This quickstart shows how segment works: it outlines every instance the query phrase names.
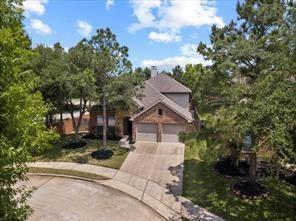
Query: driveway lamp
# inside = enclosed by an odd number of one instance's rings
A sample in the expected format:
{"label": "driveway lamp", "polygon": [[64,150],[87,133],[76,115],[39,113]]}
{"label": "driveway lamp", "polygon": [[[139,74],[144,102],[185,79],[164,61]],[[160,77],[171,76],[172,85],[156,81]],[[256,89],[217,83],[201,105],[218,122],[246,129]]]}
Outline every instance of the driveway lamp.
{"label": "driveway lamp", "polygon": [[252,144],[252,137],[248,135],[244,138],[243,142],[244,146],[243,144],[243,151],[245,151],[249,152],[251,150]]}

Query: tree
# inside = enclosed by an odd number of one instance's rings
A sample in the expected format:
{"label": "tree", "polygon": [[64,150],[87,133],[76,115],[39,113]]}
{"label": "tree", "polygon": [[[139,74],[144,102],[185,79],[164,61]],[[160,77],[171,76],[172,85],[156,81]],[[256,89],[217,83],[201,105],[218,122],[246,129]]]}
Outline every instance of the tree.
{"label": "tree", "polygon": [[[217,79],[217,84],[224,82],[221,84],[227,86],[228,93],[225,93],[225,101],[223,107],[232,114],[231,119],[235,119],[236,131],[233,131],[237,137],[243,137],[248,134],[253,137],[254,147],[250,155],[250,170],[249,183],[255,184],[256,164],[256,152],[264,145],[270,145],[278,154],[279,160],[283,160],[295,163],[295,142],[292,137],[295,130],[295,101],[291,95],[295,93],[295,80],[293,80],[294,71],[288,66],[292,64],[290,59],[294,46],[293,41],[295,34],[295,27],[291,20],[293,17],[290,11],[295,9],[295,3],[291,2],[291,6],[279,0],[275,1],[266,1],[247,0],[242,3],[238,2],[237,8],[238,16],[238,22],[231,21],[229,24],[222,28],[212,27],[212,33],[210,37],[212,46],[211,48],[200,42],[198,50],[205,58],[212,61],[211,71],[216,75],[220,75],[221,79]],[[225,127],[232,127],[232,123],[226,123]]]}
{"label": "tree", "polygon": [[[124,78],[119,77],[127,73],[131,73],[131,63],[128,59],[128,49],[126,46],[122,46],[117,42],[115,34],[113,34],[109,28],[104,29],[98,29],[96,34],[88,42],[87,40],[88,45],[92,50],[94,54],[93,65],[96,78],[97,91],[99,103],[102,108],[103,112],[103,150],[107,149],[107,110],[119,103],[132,104],[131,100],[132,100],[133,93],[126,94],[125,91],[132,91],[130,85],[131,84],[125,84]],[[121,93],[116,93],[116,91],[121,91]]]}
{"label": "tree", "polygon": [[[96,88],[94,74],[92,70],[92,52],[88,46],[81,40],[77,45],[69,49],[69,52],[65,52],[60,44],[56,43],[53,48],[46,47],[42,45],[38,45],[35,50],[40,55],[32,61],[32,67],[39,79],[38,89],[41,91],[46,102],[52,106],[51,115],[58,111],[60,114],[60,120],[63,122],[62,116],[63,112],[69,112],[71,116],[74,130],[75,132],[75,141],[79,143],[79,131],[83,116],[89,108],[89,102],[95,99],[96,93],[95,94]],[[76,111],[80,112],[77,119]]]}
{"label": "tree", "polygon": [[[83,116],[90,107],[89,103],[96,98],[96,81],[94,73],[92,67],[92,61],[93,55],[90,47],[83,41],[81,41],[74,47],[70,49],[65,62],[68,63],[69,67],[68,79],[69,83],[69,88],[66,94],[66,98],[65,100],[67,109],[66,110],[70,112],[75,133],[75,138],[76,142],[79,142],[79,132],[81,123]],[[79,114],[77,121],[74,113],[78,108]],[[74,102],[73,99],[78,99],[79,101],[78,107]]]}
{"label": "tree", "polygon": [[52,140],[56,138],[55,134],[51,131],[47,131],[44,122],[44,117],[48,109],[43,103],[41,94],[35,90],[36,84],[36,78],[29,69],[27,69],[29,61],[34,55],[30,48],[30,42],[25,33],[22,24],[23,17],[21,7],[22,1],[17,1],[5,0],[0,2],[0,104],[0,202],[0,214],[1,220],[26,220],[32,211],[30,209],[26,202],[27,199],[30,195],[31,191],[23,187],[14,187],[17,182],[27,180],[26,174],[27,170],[26,163],[32,161],[32,154],[33,154],[47,147]]}
{"label": "tree", "polygon": [[133,73],[134,73],[134,76],[137,80],[137,82],[141,82],[145,80],[148,80],[151,76],[151,69],[147,67],[146,66],[143,70],[141,67],[139,67],[135,69]]}
{"label": "tree", "polygon": [[49,111],[46,117],[48,126],[52,126],[52,115],[59,111],[61,117],[60,118],[61,122],[63,121],[62,114],[65,109],[65,101],[67,88],[69,83],[67,78],[69,70],[68,64],[65,60],[65,52],[60,43],[55,43],[53,48],[47,47],[43,45],[39,45],[33,50],[38,54],[31,60],[31,67],[34,72],[38,78],[38,85],[37,89],[41,92],[46,103],[51,106],[51,111]]}
{"label": "tree", "polygon": [[175,80],[180,81],[183,73],[182,67],[181,69],[180,65],[178,65],[176,66],[172,69],[172,76]]}

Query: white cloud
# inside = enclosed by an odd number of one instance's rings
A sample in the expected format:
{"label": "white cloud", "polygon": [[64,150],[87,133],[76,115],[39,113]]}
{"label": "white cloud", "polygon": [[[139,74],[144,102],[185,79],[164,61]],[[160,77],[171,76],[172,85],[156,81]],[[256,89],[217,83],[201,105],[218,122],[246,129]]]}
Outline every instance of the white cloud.
{"label": "white cloud", "polygon": [[87,37],[90,34],[92,30],[92,26],[86,22],[84,21],[77,20],[77,24],[76,22],[78,28],[77,30],[81,36],[82,35],[83,37]]}
{"label": "white cloud", "polygon": [[131,0],[132,5],[133,9],[133,12],[136,17],[138,21],[138,23],[133,23],[135,24],[130,25],[129,30],[132,32],[134,32],[140,29],[148,27],[153,27],[155,23],[156,18],[152,12],[152,9],[159,8],[161,7],[161,0],[147,1]]}
{"label": "white cloud", "polygon": [[112,9],[111,8],[114,4],[114,0],[106,0],[106,9],[108,10]]}
{"label": "white cloud", "polygon": [[211,63],[207,61],[206,61],[200,56],[192,57],[180,56],[176,56],[174,57],[169,57],[164,59],[156,60],[151,59],[143,60],[142,62],[142,66],[146,67],[157,66],[159,70],[165,70],[169,71],[174,67],[178,65],[179,65],[183,68],[184,68],[186,64],[197,64],[201,63],[204,65],[208,65]]}
{"label": "white cloud", "polygon": [[146,67],[155,66],[153,65],[158,66],[159,71],[160,70],[164,70],[171,71],[172,68],[178,65],[179,65],[183,68],[184,68],[186,64],[198,64],[200,63],[204,65],[209,65],[212,63],[209,61],[205,61],[201,55],[196,52],[197,45],[191,44],[185,44],[180,48],[181,54],[182,55],[160,59],[147,59],[142,61],[142,66]]}
{"label": "white cloud", "polygon": [[182,54],[186,56],[197,56],[197,51],[196,53],[197,45],[193,44],[184,44],[181,48],[181,50],[180,48]]}
{"label": "white cloud", "polygon": [[181,36],[175,33],[159,32],[151,32],[149,35],[149,39],[150,39],[157,42],[164,42],[166,43],[171,42],[176,42],[181,40]]}
{"label": "white cloud", "polygon": [[42,21],[38,19],[31,19],[30,22],[30,27],[36,31],[36,33],[43,35],[48,35],[52,33],[52,31],[50,27]]}
{"label": "white cloud", "polygon": [[131,0],[132,5],[135,17],[137,18],[137,22],[130,25],[128,31],[133,32],[146,28],[151,28],[155,29],[159,32],[168,32],[178,34],[180,33],[182,28],[189,27],[199,27],[204,25],[208,25],[210,26],[214,24],[218,25],[219,27],[224,26],[223,19],[217,15],[217,9],[212,1],[190,0],[159,0],[147,1]]}
{"label": "white cloud", "polygon": [[33,14],[42,15],[43,15],[45,11],[45,7],[44,5],[49,1],[45,0],[27,0],[23,2],[23,7],[27,16],[28,16],[33,13]]}

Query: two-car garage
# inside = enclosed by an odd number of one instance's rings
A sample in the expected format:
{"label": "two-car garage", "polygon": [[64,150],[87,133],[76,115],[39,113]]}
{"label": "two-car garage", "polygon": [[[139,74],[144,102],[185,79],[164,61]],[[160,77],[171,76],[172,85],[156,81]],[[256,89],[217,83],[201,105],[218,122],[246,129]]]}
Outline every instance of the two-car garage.
{"label": "two-car garage", "polygon": [[[138,123],[136,129],[136,140],[138,141],[159,142],[170,142],[175,143],[179,142],[179,139],[178,134],[183,131],[185,131],[185,127],[184,124],[168,124],[170,123],[159,124],[160,128],[159,127],[158,129],[158,124],[152,123]],[[160,134],[158,137],[158,130]]]}

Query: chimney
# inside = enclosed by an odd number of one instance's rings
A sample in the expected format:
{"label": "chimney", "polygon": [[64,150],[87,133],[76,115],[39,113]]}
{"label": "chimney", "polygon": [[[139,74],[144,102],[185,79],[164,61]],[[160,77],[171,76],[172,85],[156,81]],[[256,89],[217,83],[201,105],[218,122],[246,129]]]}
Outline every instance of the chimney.
{"label": "chimney", "polygon": [[151,66],[151,78],[157,75],[157,66]]}

